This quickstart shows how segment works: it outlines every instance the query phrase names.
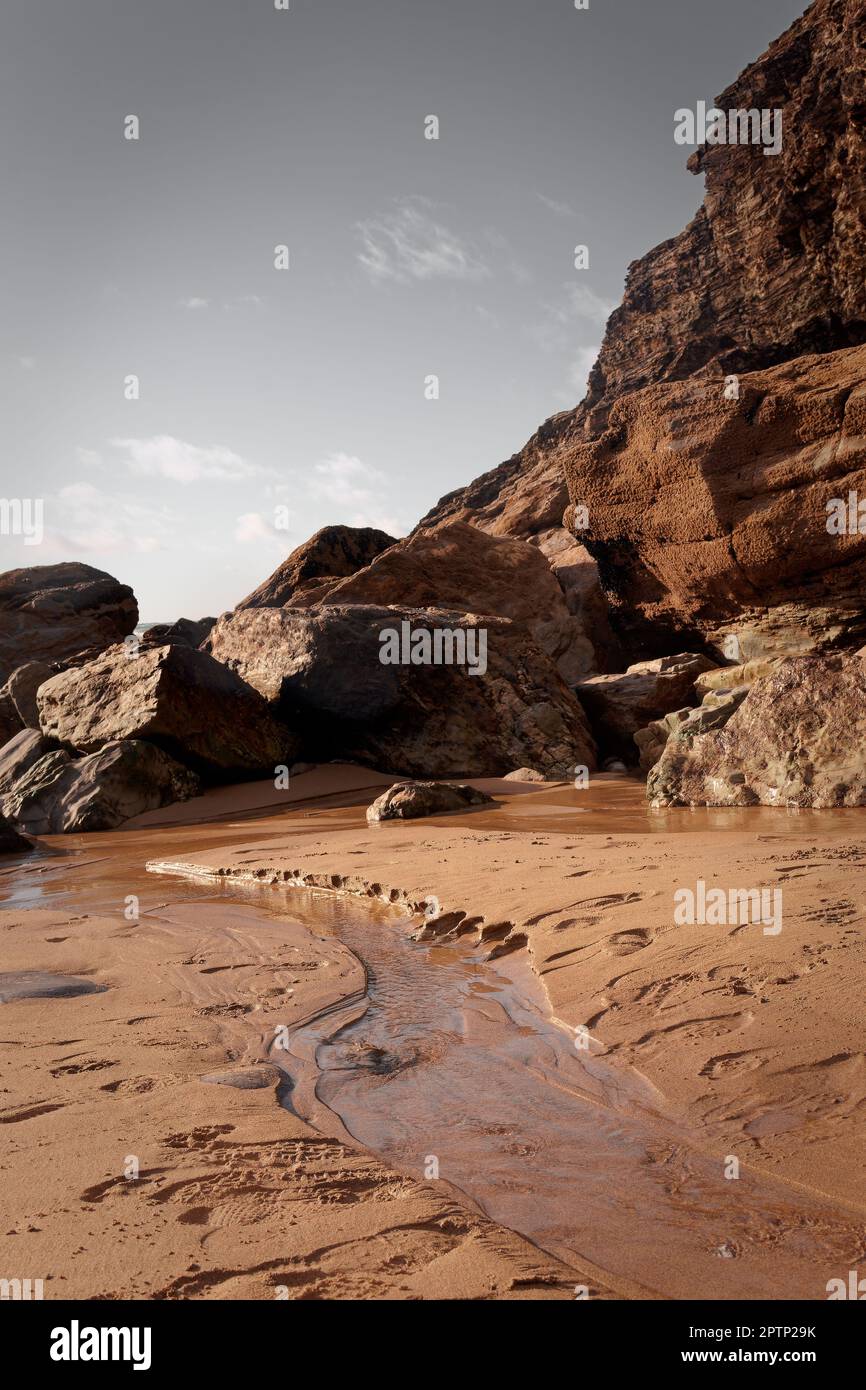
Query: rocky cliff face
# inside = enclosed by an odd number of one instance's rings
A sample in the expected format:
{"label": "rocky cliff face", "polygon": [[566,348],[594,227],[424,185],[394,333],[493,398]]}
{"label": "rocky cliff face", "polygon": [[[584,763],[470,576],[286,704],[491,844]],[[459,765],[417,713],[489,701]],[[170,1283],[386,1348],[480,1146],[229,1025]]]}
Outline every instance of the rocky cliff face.
{"label": "rocky cliff face", "polygon": [[[859,389],[866,376],[866,329],[866,7],[861,0],[819,0],[715,101],[720,110],[782,109],[782,152],[767,157],[761,145],[705,145],[693,152],[687,167],[706,178],[705,201],[688,228],[629,267],[622,305],[613,312],[583,405],[549,419],[519,454],[440,503],[421,523],[428,526],[459,518],[500,534],[520,535],[543,548],[557,532],[564,477],[572,504],[565,521],[573,527],[584,506],[590,523],[573,534],[582,555],[594,559],[628,661],[701,648],[720,654],[727,642],[738,642],[744,659],[804,651],[832,642],[860,641],[866,604],[862,536],[829,537],[824,505],[854,488],[866,493]],[[726,378],[739,377],[739,398],[725,396]]]}
{"label": "rocky cliff face", "polygon": [[866,285],[863,244],[866,197],[866,9],[861,0],[820,0],[715,100],[719,110],[783,110],[783,144],[779,156],[765,156],[760,145],[701,145],[687,162],[692,173],[706,175],[705,203],[685,230],[630,266],[622,305],[613,313],[578,421],[591,434],[604,428],[608,407],[624,394],[652,383],[682,379],[700,372],[716,377],[770,367],[803,355],[825,352],[866,342]]}
{"label": "rocky cliff face", "polygon": [[782,109],[782,153],[766,157],[760,145],[701,146],[688,166],[706,175],[705,203],[686,230],[630,267],[622,306],[612,315],[586,400],[570,418],[559,417],[550,455],[563,466],[573,505],[589,508],[589,527],[579,535],[599,564],[603,586],[614,606],[613,620],[630,653],[645,655],[736,639],[752,657],[799,652],[832,642],[860,640],[866,608],[863,536],[828,536],[826,503],[865,486],[866,424],[861,416],[866,353],[851,346],[866,342],[866,85],[866,8],[860,0],[819,0],[717,99],[719,109]]}

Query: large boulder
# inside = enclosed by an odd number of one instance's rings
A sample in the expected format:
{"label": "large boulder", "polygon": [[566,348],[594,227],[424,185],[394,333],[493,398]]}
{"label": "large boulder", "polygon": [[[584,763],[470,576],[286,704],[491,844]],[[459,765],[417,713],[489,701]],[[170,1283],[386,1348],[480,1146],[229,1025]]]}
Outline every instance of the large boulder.
{"label": "large boulder", "polygon": [[29,768],[0,800],[3,814],[18,827],[34,835],[111,830],[136,815],[196,796],[200,786],[197,777],[158,747],[140,740],[108,742],[99,752],[74,760],[64,749],[51,752]]}
{"label": "large boulder", "polygon": [[374,528],[358,528],[341,525],[331,525],[323,528],[291,553],[273,574],[239,604],[239,608],[270,606],[275,607],[313,603],[329,588],[329,581],[351,575],[370,564],[375,557],[395,543],[394,537]]}
{"label": "large boulder", "polygon": [[403,781],[395,784],[384,792],[366,809],[366,820],[371,823],[394,819],[411,819],[445,814],[485,805],[495,805],[495,800],[482,791],[465,784],[424,781]]}
{"label": "large boulder", "polygon": [[700,673],[713,667],[713,662],[701,654],[684,653],[673,656],[634,663],[624,673],[596,676],[577,685],[577,693],[589,717],[592,728],[603,750],[633,761],[635,757],[635,736],[639,730],[671,712],[696,703],[695,682]]}
{"label": "large boulder", "polygon": [[[346,757],[411,776],[433,777],[497,775],[524,764],[568,776],[576,765],[595,767],[595,748],[582,708],[548,658],[521,627],[505,619],[432,609],[418,610],[357,604],[314,608],[267,608],[239,610],[220,619],[210,637],[213,653],[265,696],[289,723],[303,731],[306,745],[318,757]],[[464,643],[470,656],[480,657],[481,632],[486,642],[486,670],[478,659],[471,664],[382,664],[394,633],[395,641],[420,630],[447,655]]]}
{"label": "large boulder", "polygon": [[223,779],[273,772],[274,767],[292,761],[299,750],[297,739],[272,716],[260,694],[232,671],[206,653],[175,644],[135,652],[122,645],[110,649],[94,661],[59,674],[41,686],[38,693],[40,725],[44,734],[79,752],[91,753],[114,739],[146,739],[202,774]]}
{"label": "large boulder", "polygon": [[17,569],[0,575],[0,683],[5,682],[14,669],[28,661],[63,662],[88,649],[103,650],[132,632],[138,620],[138,609],[132,590],[106,573],[79,562],[66,563]]}
{"label": "large boulder", "polygon": [[687,707],[670,713],[634,733],[634,740],[639,752],[639,767],[648,773],[661,758],[669,741],[683,739],[688,740],[724,725],[748,693],[747,685],[730,689],[711,690],[704,697],[700,706],[696,708]]}
{"label": "large boulder", "polygon": [[[362,570],[317,589],[316,603],[440,608],[445,610],[489,614],[509,618],[524,627],[554,662],[567,682],[573,683],[595,668],[595,654],[590,634],[569,610],[562,590],[541,550],[521,540],[489,534],[465,522],[456,522],[433,529],[416,530],[411,537],[392,545]],[[295,599],[296,606],[307,606],[307,600]]]}
{"label": "large boulder", "polygon": [[43,735],[36,729],[25,728],[21,730],[0,748],[0,793],[6,792],[34,765],[49,753],[57,750],[57,744]]}
{"label": "large boulder", "polygon": [[757,681],[720,729],[702,732],[681,727],[665,746],[663,754],[648,776],[647,795],[654,806],[701,805],[736,806],[757,805],[818,808],[866,805],[866,664],[863,653],[838,653],[817,657],[798,657],[781,662],[771,674]]}

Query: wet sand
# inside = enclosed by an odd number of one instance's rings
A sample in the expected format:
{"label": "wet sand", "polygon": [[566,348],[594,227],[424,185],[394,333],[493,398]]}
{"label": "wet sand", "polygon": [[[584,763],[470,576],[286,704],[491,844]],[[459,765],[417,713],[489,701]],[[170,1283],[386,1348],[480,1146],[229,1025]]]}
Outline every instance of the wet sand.
{"label": "wet sand", "polygon": [[[866,1193],[862,1167],[866,1038],[861,908],[866,846],[862,813],[724,812],[726,827],[695,826],[693,812],[669,813],[661,832],[627,779],[599,779],[590,798],[572,788],[483,783],[506,798],[499,808],[462,817],[367,828],[362,810],[388,778],[330,768],[293,780],[294,806],[264,810],[249,787],[233,820],[225,793],[210,794],[210,825],[186,824],[189,808],[171,808],[113,836],[64,837],[48,846],[63,853],[3,869],[4,969],[63,972],[109,986],[103,994],[1,1005],[4,1214],[0,1254],[15,1276],[48,1277],[47,1296],[118,1296],[301,1297],[572,1297],[576,1281],[623,1296],[814,1297],[859,1254]],[[386,1018],[358,962],[384,931],[455,981],[474,988],[447,1028],[439,1018]],[[701,878],[727,886],[784,886],[784,930],[773,938],[756,926],[674,926],[672,892]],[[458,1083],[460,1028],[479,1068],[491,1057],[489,1097],[460,1090],[455,1114],[471,1142],[455,1145],[441,1124],[429,1142],[406,1149],[407,1123],[438,1086]],[[543,1100],[576,1059],[555,1048],[546,1009],[565,1026],[589,1028],[592,1066],[605,1068],[596,1110],[597,1163],[581,1116],[592,1098],[585,1071],[563,1084],[559,1133]],[[527,1057],[505,1024],[547,1048],[548,1074],[531,1090],[536,1113],[522,1131],[505,1103]],[[629,1168],[649,1174],[627,1219],[646,1225],[630,1250],[616,1195],[627,1189]],[[412,910],[434,894],[441,912],[420,945],[404,941]],[[549,1220],[538,1197],[579,1187],[582,1201]],[[258,1090],[201,1080],[257,1065]],[[676,1204],[685,1244],[665,1231],[657,1199]],[[288,1028],[290,1052],[274,1054],[274,1019]],[[184,880],[143,872],[146,864],[203,875]],[[431,1153],[440,1159],[440,1182],[418,1180]],[[138,1155],[142,1176],[135,1184],[121,1174],[127,1155]],[[123,918],[128,895],[140,897],[138,925]],[[742,1164],[738,1182],[720,1176],[730,1155]],[[507,1228],[512,1224],[546,1245],[546,1255]],[[474,1197],[462,1163],[484,1176]],[[442,932],[457,923],[462,934],[443,948]],[[488,960],[525,938],[528,950]],[[536,1016],[521,1019],[511,987]],[[439,1035],[441,1064],[424,1050]],[[402,1039],[390,1071],[387,1042]],[[666,1279],[645,1279],[656,1260]]]}

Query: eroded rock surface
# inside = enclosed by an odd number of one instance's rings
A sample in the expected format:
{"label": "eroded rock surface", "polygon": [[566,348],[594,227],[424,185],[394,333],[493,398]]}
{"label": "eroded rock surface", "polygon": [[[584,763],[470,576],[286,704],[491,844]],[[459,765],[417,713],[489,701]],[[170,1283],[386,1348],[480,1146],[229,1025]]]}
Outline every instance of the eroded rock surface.
{"label": "eroded rock surface", "polygon": [[445,814],[478,806],[495,804],[494,799],[482,791],[465,784],[446,783],[426,781],[407,781],[397,783],[388,789],[367,808],[366,817],[368,823],[394,819],[411,819]]}
{"label": "eroded rock surface", "polygon": [[771,674],[757,681],[721,729],[689,737],[685,728],[679,729],[648,776],[647,795],[655,806],[684,805],[824,807],[866,806],[866,669],[863,653],[840,653],[817,657],[798,657],[781,662]]}
{"label": "eroded rock surface", "polygon": [[[314,608],[265,608],[238,610],[220,619],[210,637],[213,654],[258,690],[302,737],[311,757],[344,757],[410,776],[491,776],[525,765],[569,776],[575,764],[595,767],[595,747],[583,710],[550,660],[521,628],[505,619],[432,609],[417,610],[357,604]],[[394,634],[399,644],[405,623],[409,633],[427,632],[432,655],[435,641],[441,644],[442,663],[382,664],[383,634]],[[485,670],[479,662],[447,662],[447,654],[458,655],[462,641],[467,657],[478,656],[483,632]]]}
{"label": "eroded rock surface", "polygon": [[0,574],[0,683],[5,682],[13,671],[27,661],[63,662],[88,649],[103,650],[132,632],[138,620],[138,609],[132,590],[104,572],[79,562],[69,562],[52,565],[23,568]]}
{"label": "eroded rock surface", "polygon": [[294,605],[313,603],[328,590],[330,581],[346,577],[367,566],[382,552],[394,544],[396,539],[378,529],[333,525],[324,527],[291,553],[269,578],[239,604],[239,608]]}
{"label": "eroded rock surface", "polygon": [[107,743],[99,752],[74,760],[65,749],[50,752],[27,769],[0,799],[3,814],[17,827],[34,835],[111,830],[134,816],[196,795],[200,787],[197,777],[158,747],[140,740],[120,740]]}
{"label": "eroded rock surface", "polygon": [[[493,536],[465,522],[455,522],[432,529],[421,529],[379,554],[369,565],[350,576],[320,585],[314,590],[315,603],[341,604],[396,605],[409,608],[429,607],[509,618],[524,627],[553,661],[569,684],[596,668],[593,634],[585,629],[581,619],[570,611],[556,575],[540,549],[508,536]],[[297,605],[309,606],[310,594],[295,599]]]}
{"label": "eroded rock surface", "polygon": [[259,693],[207,653],[175,645],[142,650],[135,656],[122,645],[111,649],[91,663],[58,674],[38,689],[40,727],[46,735],[75,750],[90,753],[117,739],[145,739],[158,745],[180,761],[210,777],[229,778],[271,771],[294,760],[299,748],[296,738],[273,717]]}

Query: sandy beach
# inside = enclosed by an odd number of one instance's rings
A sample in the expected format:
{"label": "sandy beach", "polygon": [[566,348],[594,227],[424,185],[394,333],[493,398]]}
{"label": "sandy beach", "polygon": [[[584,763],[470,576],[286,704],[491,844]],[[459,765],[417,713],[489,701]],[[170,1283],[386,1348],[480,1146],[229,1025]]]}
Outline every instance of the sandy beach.
{"label": "sandy beach", "polygon": [[[359,953],[341,944],[335,911],[352,913],[359,935],[386,930],[416,953],[459,948],[478,971],[538,988],[536,1006],[571,1048],[575,1028],[588,1030],[587,1065],[599,1069],[598,1114],[641,1124],[668,1199],[718,1175],[732,1155],[763,1196],[768,1223],[732,1235],[730,1252],[699,1235],[683,1255],[682,1297],[720,1270],[736,1289],[778,1287],[780,1230],[830,1233],[805,1297],[822,1297],[826,1271],[856,1255],[866,1197],[861,1166],[866,1040],[862,1011],[863,940],[859,925],[866,847],[858,813],[766,814],[753,830],[731,811],[728,830],[688,829],[690,812],[663,833],[646,833],[647,814],[628,779],[598,779],[590,803],[571,787],[485,782],[499,802],[494,809],[411,824],[366,825],[364,808],[383,779],[364,770],[327,767],[293,778],[291,801],[278,815],[247,785],[231,820],[225,792],[213,793],[209,823],[194,803],[145,816],[122,832],[50,840],[45,855],[5,867],[0,882],[5,970],[57,972],[104,988],[74,997],[16,998],[2,1005],[3,1269],[46,1281],[46,1297],[389,1298],[573,1298],[579,1285],[593,1297],[667,1297],[665,1280],[653,1287],[618,1249],[606,1270],[585,1241],[557,1233],[538,1249],[538,1236],[484,1215],[503,1198],[382,1161],[343,1127],[336,1111],[317,1103],[315,1127],[300,1117],[289,1093],[304,1071],[273,1048],[277,1027],[296,1033],[315,1018],[324,1038],[364,1012],[370,988]],[[759,925],[675,924],[674,892],[699,880],[782,889],[782,930],[771,936]],[[609,1224],[612,1238],[630,1217],[613,1204]],[[660,1267],[672,1256],[649,1221]],[[550,1154],[525,1160],[543,1178]]]}

